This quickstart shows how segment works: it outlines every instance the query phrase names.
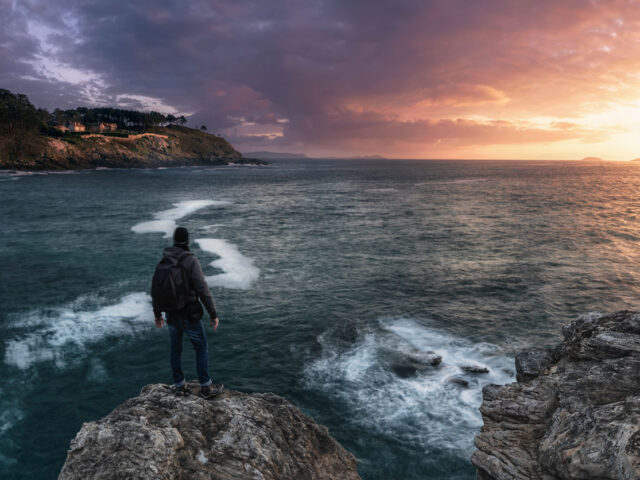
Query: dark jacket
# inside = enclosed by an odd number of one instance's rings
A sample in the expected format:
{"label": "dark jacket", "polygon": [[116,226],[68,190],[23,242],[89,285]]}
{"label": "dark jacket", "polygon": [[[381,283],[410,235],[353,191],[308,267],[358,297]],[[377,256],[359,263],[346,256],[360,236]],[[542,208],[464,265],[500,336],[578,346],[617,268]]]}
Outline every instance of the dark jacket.
{"label": "dark jacket", "polygon": [[[192,254],[186,256],[181,260],[180,264],[187,274],[190,286],[192,290],[192,303],[196,303],[199,299],[202,303],[213,320],[217,317],[216,306],[211,292],[206,282],[205,277],[198,259]],[[177,258],[183,252],[188,249],[176,246],[172,246],[164,249],[163,256],[173,258]],[[161,312],[155,302],[153,302],[153,310],[156,317],[160,316]],[[168,317],[168,321],[172,320]]]}

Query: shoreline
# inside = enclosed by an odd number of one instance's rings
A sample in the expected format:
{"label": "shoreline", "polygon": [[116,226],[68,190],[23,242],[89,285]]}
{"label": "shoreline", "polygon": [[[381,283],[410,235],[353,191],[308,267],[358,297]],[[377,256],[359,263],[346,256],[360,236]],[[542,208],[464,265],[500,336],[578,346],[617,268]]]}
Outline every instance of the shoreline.
{"label": "shoreline", "polygon": [[255,162],[251,158],[251,162],[242,163],[234,162],[219,164],[205,164],[173,165],[165,165],[146,167],[110,167],[102,166],[82,168],[66,169],[0,169],[0,175],[15,177],[37,175],[56,175],[78,173],[89,172],[112,171],[138,170],[142,171],[147,170],[163,170],[174,169],[197,168],[207,167],[211,168],[226,167],[234,167],[262,168],[272,165],[263,161]]}

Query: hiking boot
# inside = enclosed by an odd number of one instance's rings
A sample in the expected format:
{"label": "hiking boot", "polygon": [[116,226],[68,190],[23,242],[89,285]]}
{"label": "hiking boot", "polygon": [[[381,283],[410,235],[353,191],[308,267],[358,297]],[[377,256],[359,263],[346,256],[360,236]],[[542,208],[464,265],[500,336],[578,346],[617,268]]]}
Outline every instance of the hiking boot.
{"label": "hiking boot", "polygon": [[187,386],[188,385],[184,384],[180,386],[172,386],[171,389],[175,395],[180,396],[188,396],[191,392]]}
{"label": "hiking boot", "polygon": [[221,384],[214,384],[206,386],[200,388],[199,396],[203,398],[208,399],[215,397],[223,392],[224,386]]}

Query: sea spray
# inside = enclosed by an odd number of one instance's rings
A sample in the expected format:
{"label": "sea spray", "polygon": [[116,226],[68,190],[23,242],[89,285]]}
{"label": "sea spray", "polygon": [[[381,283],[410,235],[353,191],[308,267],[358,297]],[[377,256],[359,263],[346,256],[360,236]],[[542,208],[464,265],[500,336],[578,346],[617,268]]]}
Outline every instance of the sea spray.
{"label": "sea spray", "polygon": [[[346,341],[334,332],[326,332],[318,338],[323,354],[305,367],[305,385],[346,406],[349,410],[348,420],[375,433],[412,445],[425,451],[446,450],[464,457],[469,456],[473,448],[473,436],[482,423],[478,408],[481,402],[482,386],[491,383],[504,384],[514,380],[511,368],[513,360],[500,354],[495,346],[485,343],[476,343],[444,332],[411,319],[401,318],[380,321],[377,325],[358,332],[355,338]],[[426,358],[441,358],[441,362],[433,365],[427,364],[413,375],[401,376],[394,369],[396,363],[420,355]],[[468,367],[487,369],[488,373],[470,373]]]}
{"label": "sea spray", "polygon": [[6,364],[24,370],[39,362],[53,362],[57,367],[61,368],[74,359],[84,356],[86,347],[109,336],[117,336],[135,331],[137,327],[141,329],[149,327],[151,307],[149,294],[136,292],[123,296],[119,302],[92,310],[88,309],[78,310],[75,304],[57,308],[49,312],[33,312],[25,322],[30,325],[30,332],[16,335],[5,343],[5,356],[4,360]]}

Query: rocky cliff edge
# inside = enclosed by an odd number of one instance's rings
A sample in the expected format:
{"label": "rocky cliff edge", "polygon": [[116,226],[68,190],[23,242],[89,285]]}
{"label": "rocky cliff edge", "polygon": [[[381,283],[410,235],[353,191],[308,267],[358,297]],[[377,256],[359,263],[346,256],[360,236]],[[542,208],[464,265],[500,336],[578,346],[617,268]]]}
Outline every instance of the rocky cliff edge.
{"label": "rocky cliff edge", "polygon": [[233,391],[226,391],[215,399],[206,400],[194,395],[179,398],[167,386],[158,384],[144,387],[139,396],[128,400],[102,419],[84,424],[72,443],[58,480],[155,479],[253,479],[268,480],[273,479],[320,480],[337,479],[352,480],[359,479],[355,458],[330,436],[327,429],[317,424],[285,399],[272,394],[245,394]]}
{"label": "rocky cliff edge", "polygon": [[516,356],[517,382],[504,386],[490,385],[484,388],[481,411],[485,425],[475,439],[477,450],[472,457],[479,480],[630,479],[640,478],[640,313],[625,312],[606,315],[596,314],[584,315],[563,329],[564,341],[552,349],[529,349]]}
{"label": "rocky cliff edge", "polygon": [[90,169],[102,167],[115,168],[142,168],[241,164],[266,165],[265,161],[243,157],[225,138],[194,129],[178,126],[157,127],[151,132],[118,136],[113,136],[98,134],[67,134],[57,138],[44,135],[35,135],[22,139],[22,143],[29,145],[11,155],[2,153],[2,138],[0,138],[0,168],[20,170],[49,170]]}

